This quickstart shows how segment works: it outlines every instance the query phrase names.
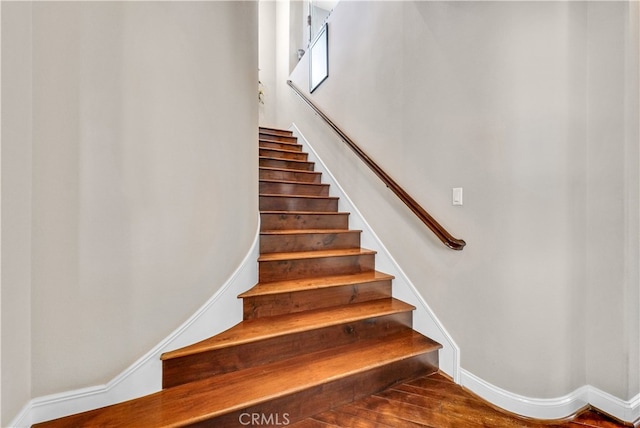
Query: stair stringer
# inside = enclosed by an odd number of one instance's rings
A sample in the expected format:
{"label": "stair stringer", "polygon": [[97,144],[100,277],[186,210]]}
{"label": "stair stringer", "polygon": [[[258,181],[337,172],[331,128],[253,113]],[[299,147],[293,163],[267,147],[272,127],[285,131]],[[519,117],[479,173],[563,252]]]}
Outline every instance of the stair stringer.
{"label": "stair stringer", "polygon": [[257,228],[251,247],[241,263],[214,295],[204,304],[186,321],[152,349],[122,372],[105,384],[35,398],[29,401],[9,425],[13,428],[30,427],[34,424],[106,406],[154,393],[162,390],[162,362],[159,357],[165,352],[195,343],[219,333],[242,321],[242,301],[236,297],[257,282],[258,274],[257,260],[259,256],[260,219],[258,214]]}
{"label": "stair stringer", "polygon": [[413,314],[413,329],[443,345],[439,352],[439,365],[441,370],[453,378],[456,383],[460,383],[460,350],[456,343],[408,277],[384,245],[380,239],[326,165],[296,125],[292,123],[289,129],[298,138],[298,142],[309,155],[308,160],[315,163],[315,170],[322,173],[323,183],[330,184],[330,195],[339,197],[339,211],[350,212],[349,223],[349,228],[362,230],[362,246],[377,251],[376,260],[376,269],[395,276],[392,289],[393,297],[413,305],[416,309]]}

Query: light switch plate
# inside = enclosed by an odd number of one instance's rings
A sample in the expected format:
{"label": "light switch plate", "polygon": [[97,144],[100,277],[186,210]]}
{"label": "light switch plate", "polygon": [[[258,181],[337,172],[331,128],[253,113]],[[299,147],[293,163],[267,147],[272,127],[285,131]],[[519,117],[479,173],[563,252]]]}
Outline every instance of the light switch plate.
{"label": "light switch plate", "polygon": [[462,206],[463,204],[463,188],[459,187],[460,188],[453,188],[452,191],[452,204],[454,205],[458,205]]}

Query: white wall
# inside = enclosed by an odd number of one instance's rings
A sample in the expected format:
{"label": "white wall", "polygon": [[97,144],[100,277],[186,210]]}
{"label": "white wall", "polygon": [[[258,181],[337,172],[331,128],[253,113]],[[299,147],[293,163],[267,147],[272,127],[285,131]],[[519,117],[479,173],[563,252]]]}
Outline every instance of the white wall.
{"label": "white wall", "polygon": [[[329,19],[329,78],[313,95],[314,101],[453,234],[469,243],[461,254],[447,249],[318,121],[288,89],[278,95],[283,116],[296,123],[324,160],[461,348],[462,367],[486,381],[522,396],[543,398],[560,397],[588,383],[626,401],[638,393],[639,313],[638,302],[638,127],[637,6],[630,3],[534,2],[340,2]],[[299,87],[308,91],[307,56],[290,76]],[[451,206],[451,187],[464,187],[465,206]]]}
{"label": "white wall", "polygon": [[631,397],[640,391],[640,370],[638,331],[640,320],[639,292],[638,209],[640,192],[638,174],[638,72],[638,22],[639,10],[637,2],[608,5],[597,3],[591,4],[588,10],[588,35],[587,84],[590,91],[587,112],[587,194],[586,205],[587,267],[586,282],[587,370],[588,382],[621,397]]}
{"label": "white wall", "polygon": [[290,123],[289,119],[282,116],[279,107],[279,98],[282,94],[286,95],[286,77],[298,64],[297,53],[298,49],[306,49],[308,41],[308,28],[304,22],[308,13],[308,2],[304,0],[259,0],[259,58],[260,80],[263,84],[264,92],[264,104],[260,106],[260,125],[269,127],[286,128]]}
{"label": "white wall", "polygon": [[259,8],[259,79],[262,84],[263,96],[263,104],[260,105],[259,112],[260,125],[265,126],[276,126],[276,118],[275,107],[277,103],[276,78],[276,34],[275,30],[276,10],[276,1],[261,0],[258,2]]}
{"label": "white wall", "polygon": [[[19,262],[14,272],[3,270],[3,366],[20,362],[24,368],[3,379],[3,423],[11,419],[28,398],[105,383],[154,346],[197,310],[226,281],[250,249],[256,229],[257,179],[257,4],[253,2],[42,2],[3,5],[3,24],[17,22],[2,29],[3,131],[2,151],[13,155],[3,159],[3,231],[19,225],[15,232],[3,237],[3,269],[10,258]],[[23,322],[7,324],[6,319],[18,311]]]}
{"label": "white wall", "polygon": [[2,348],[2,381],[1,424],[5,427],[7,422],[31,397],[30,377],[31,373],[31,268],[31,241],[32,169],[31,165],[32,147],[31,113],[32,105],[31,83],[32,75],[31,40],[31,3],[3,2],[2,6],[2,70],[2,148],[2,220],[1,224],[2,232],[2,271],[1,282],[2,303],[0,307],[2,330],[0,336]]}

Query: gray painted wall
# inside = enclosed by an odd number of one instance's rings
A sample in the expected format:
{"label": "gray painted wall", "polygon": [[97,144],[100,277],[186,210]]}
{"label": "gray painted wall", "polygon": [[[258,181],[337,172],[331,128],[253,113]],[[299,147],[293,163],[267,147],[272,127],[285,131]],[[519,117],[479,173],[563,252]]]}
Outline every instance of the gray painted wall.
{"label": "gray painted wall", "polygon": [[[639,205],[638,68],[638,4],[633,2],[340,2],[329,19],[329,77],[312,96],[316,103],[449,230],[469,243],[461,254],[446,249],[307,109],[285,86],[278,94],[278,122],[282,127],[293,121],[310,141],[459,345],[462,367],[488,382],[520,395],[541,398],[560,397],[588,383],[626,401],[640,392],[638,242]],[[299,87],[308,89],[308,55],[290,76]],[[451,206],[451,188],[464,187],[464,206]]]}
{"label": "gray painted wall", "polygon": [[2,422],[5,426],[30,398],[101,384],[113,378],[186,320],[220,287],[248,253],[257,228],[257,133],[258,27],[257,2],[2,2],[2,230],[2,289]]}

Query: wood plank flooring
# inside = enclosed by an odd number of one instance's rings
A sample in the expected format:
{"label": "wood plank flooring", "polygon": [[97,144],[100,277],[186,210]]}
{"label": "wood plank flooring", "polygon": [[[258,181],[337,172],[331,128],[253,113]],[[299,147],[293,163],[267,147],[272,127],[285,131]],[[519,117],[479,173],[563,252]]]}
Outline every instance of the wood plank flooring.
{"label": "wood plank flooring", "polygon": [[466,390],[439,373],[435,373],[393,387],[363,399],[316,415],[291,425],[292,428],[403,428],[408,427],[453,428],[467,427],[508,428],[610,428],[626,426],[592,410],[586,410],[571,419],[554,421],[539,421],[516,416],[495,408],[474,394]]}

